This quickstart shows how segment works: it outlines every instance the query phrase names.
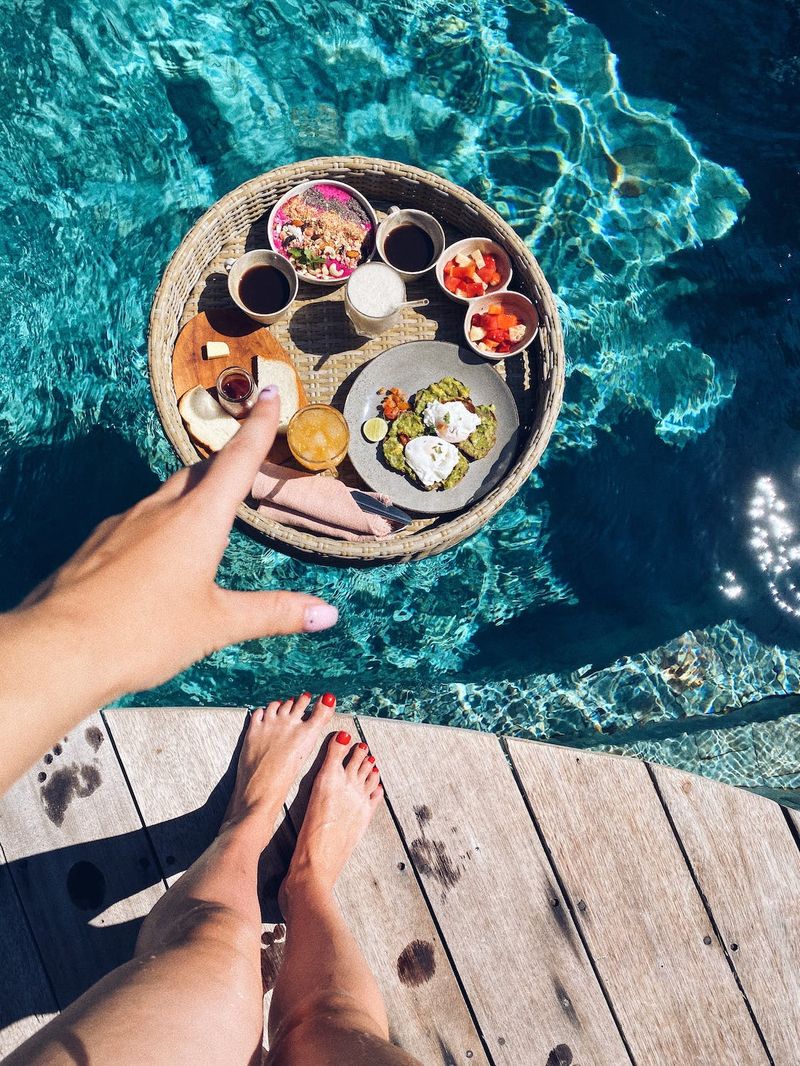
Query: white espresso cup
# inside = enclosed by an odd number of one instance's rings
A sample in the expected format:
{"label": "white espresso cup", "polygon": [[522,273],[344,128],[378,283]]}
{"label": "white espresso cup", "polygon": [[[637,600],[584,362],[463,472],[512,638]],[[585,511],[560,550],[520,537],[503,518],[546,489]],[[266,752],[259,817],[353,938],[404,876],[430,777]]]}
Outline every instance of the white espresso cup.
{"label": "white espresso cup", "polygon": [[[433,268],[445,248],[445,234],[439,222],[429,213],[413,209],[402,209],[392,205],[388,214],[379,225],[376,234],[376,248],[382,259],[406,281],[412,281],[422,276]],[[430,261],[420,269],[414,270],[403,269],[387,254],[386,247],[387,240],[393,232],[404,225],[417,227],[427,235],[433,245]]]}
{"label": "white espresso cup", "polygon": [[[297,295],[298,287],[297,273],[287,259],[274,251],[263,249],[257,249],[245,253],[234,261],[226,261],[225,268],[228,272],[228,288],[231,298],[238,308],[251,318],[262,324],[271,324],[285,315]],[[287,286],[284,302],[274,310],[261,312],[248,305],[242,297],[247,291],[247,282],[243,285],[243,281],[251,270],[262,267],[270,267],[278,271],[286,281]]]}
{"label": "white espresso cup", "polygon": [[383,262],[371,261],[358,267],[349,277],[345,290],[345,310],[357,333],[367,337],[377,337],[399,322],[406,299],[405,283],[399,273]]}

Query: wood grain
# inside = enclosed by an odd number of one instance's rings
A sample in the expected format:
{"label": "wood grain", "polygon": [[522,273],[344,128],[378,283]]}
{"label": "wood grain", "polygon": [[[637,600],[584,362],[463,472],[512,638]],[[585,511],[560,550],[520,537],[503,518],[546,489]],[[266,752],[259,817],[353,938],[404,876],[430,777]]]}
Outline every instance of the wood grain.
{"label": "wood grain", "polygon": [[360,718],[360,726],[382,769],[388,797],[494,1061],[512,1066],[570,1061],[618,1066],[629,1059],[499,743],[491,734]]}
{"label": "wood grain", "polygon": [[11,876],[22,901],[58,1003],[62,1009],[104,974],[131,958],[140,922],[164,891],[163,881],[101,717],[96,713],[65,737],[0,799],[0,836]]}
{"label": "wood grain", "polygon": [[[453,1063],[488,1064],[488,1060],[424,898],[415,877],[413,867],[386,804],[380,804],[366,834],[347,863],[336,888],[337,901],[379,985],[387,1007],[392,1040],[424,1063]],[[322,740],[322,751],[309,760],[298,789],[293,789],[289,809],[296,831],[300,829],[315,771],[325,750],[327,736],[342,729],[355,739],[359,736],[353,719],[337,715]]]}
{"label": "wood grain", "polygon": [[716,1061],[748,1066],[769,1061],[744,1003],[644,763],[511,739],[507,747],[561,877],[636,1062],[680,1066],[690,1062]]}
{"label": "wood grain", "polygon": [[52,990],[5,863],[0,857],[0,991],[0,1059],[8,1055],[57,1013],[57,1007]]}
{"label": "wood grain", "polygon": [[771,800],[694,775],[659,767],[652,767],[655,779],[724,943],[777,1066],[795,1066],[800,1056],[800,855],[780,807]]}
{"label": "wood grain", "polygon": [[[221,371],[229,366],[239,366],[250,371],[256,378],[255,363],[256,357],[260,356],[284,362],[295,370],[301,406],[307,405],[305,389],[291,358],[267,327],[260,326],[237,309],[201,312],[185,324],[176,341],[173,354],[172,371],[175,394],[178,399],[188,390],[198,385],[211,390]],[[210,359],[204,357],[204,345],[211,340],[225,341],[231,350],[228,356]]]}

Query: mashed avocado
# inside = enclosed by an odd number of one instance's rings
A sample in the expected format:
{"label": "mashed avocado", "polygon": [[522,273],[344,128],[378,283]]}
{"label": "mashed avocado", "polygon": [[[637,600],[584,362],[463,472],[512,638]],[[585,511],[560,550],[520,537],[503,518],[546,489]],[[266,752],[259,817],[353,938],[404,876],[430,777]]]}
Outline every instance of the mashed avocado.
{"label": "mashed avocado", "polygon": [[405,411],[391,423],[388,433],[380,445],[385,462],[393,469],[406,476],[414,483],[427,491],[446,490],[456,486],[469,470],[469,461],[484,458],[495,445],[497,434],[497,421],[493,405],[476,406],[475,410],[482,420],[466,440],[456,445],[461,453],[453,470],[445,480],[429,487],[423,485],[405,459],[404,444],[400,439],[400,435],[411,439],[433,431],[425,425],[421,417],[427,405],[434,401],[444,402],[470,399],[469,390],[463,383],[452,377],[446,377],[418,391],[414,397],[413,410]]}
{"label": "mashed avocado", "polygon": [[422,421],[412,410],[403,413],[391,423],[388,433],[382,442],[383,457],[389,466],[401,473],[416,479],[415,475],[404,459],[404,446],[398,438],[401,433],[410,439],[422,435],[425,429]]}
{"label": "mashed avocado", "polygon": [[446,402],[469,397],[469,390],[463,383],[452,377],[446,377],[417,392],[414,399],[414,409],[417,415],[421,415],[426,405],[436,400]]}
{"label": "mashed avocado", "polygon": [[481,418],[481,422],[466,440],[457,445],[465,456],[471,459],[480,459],[486,456],[496,443],[497,431],[497,421],[493,405],[483,405],[476,407],[476,412]]}

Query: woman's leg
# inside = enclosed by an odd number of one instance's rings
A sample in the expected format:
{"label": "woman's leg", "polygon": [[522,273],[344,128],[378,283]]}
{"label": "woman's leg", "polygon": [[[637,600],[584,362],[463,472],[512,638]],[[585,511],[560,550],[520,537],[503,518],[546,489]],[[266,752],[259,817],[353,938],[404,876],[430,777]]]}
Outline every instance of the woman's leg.
{"label": "woman's leg", "polygon": [[267,1062],[271,1066],[415,1066],[416,1060],[389,1042],[385,1007],[376,983],[334,900],[333,888],[342,868],[364,833],[383,794],[376,765],[365,744],[351,745],[349,735],[340,733],[330,739],[324,762],[316,778],[289,870],[279,898],[286,925],[286,943],[282,964],[273,991],[269,1016],[270,1050]]}
{"label": "woman's leg", "polygon": [[319,700],[307,721],[302,720],[311,698],[306,693],[295,701],[270,703],[266,709],[253,712],[241,754],[233,795],[217,839],[156,905],[142,926],[134,959],[105,977],[12,1055],[7,1064],[112,1064],[119,1066],[154,1064],[219,1064],[248,1066],[260,1060],[263,1001],[260,961],[261,916],[257,892],[258,857],[270,839],[288,789],[317,742],[320,729],[331,717],[332,709]]}

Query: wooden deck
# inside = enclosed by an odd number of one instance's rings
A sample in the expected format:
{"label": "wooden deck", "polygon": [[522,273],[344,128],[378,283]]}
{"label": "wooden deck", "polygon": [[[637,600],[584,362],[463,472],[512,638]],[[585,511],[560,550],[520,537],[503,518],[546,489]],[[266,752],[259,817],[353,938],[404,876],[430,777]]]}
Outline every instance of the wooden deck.
{"label": "wooden deck", "polygon": [[[388,798],[343,876],[337,895],[386,996],[394,1040],[428,1064],[533,1066],[658,1065],[701,1063],[796,1065],[800,1058],[800,819],[766,799],[679,772],[628,760],[478,733],[374,719],[339,717],[334,726],[364,736],[381,767]],[[0,1053],[5,1054],[107,971],[130,956],[141,918],[214,836],[228,795],[245,714],[237,709],[113,710],[96,715],[70,734],[0,801],[0,954],[2,970]],[[306,775],[262,861],[264,929],[262,967],[267,999],[280,961],[284,931],[274,900],[309,793]]]}

